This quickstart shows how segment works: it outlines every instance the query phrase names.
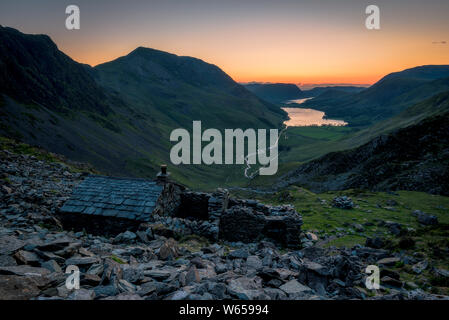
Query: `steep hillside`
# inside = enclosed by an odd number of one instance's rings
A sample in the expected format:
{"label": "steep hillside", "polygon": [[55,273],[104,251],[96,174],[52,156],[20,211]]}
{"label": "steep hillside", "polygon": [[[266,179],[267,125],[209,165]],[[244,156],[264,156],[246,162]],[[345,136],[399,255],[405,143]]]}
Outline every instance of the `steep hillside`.
{"label": "steep hillside", "polygon": [[347,95],[340,95],[330,99],[323,99],[319,97],[305,102],[302,107],[314,108],[326,112],[327,116],[347,120],[351,126],[367,126],[371,124],[396,115],[410,106],[441,92],[449,90],[449,66],[441,65],[443,66],[423,66],[406,70],[388,75],[369,88],[358,93]]}
{"label": "steep hillside", "polygon": [[[203,127],[226,128],[278,128],[285,117],[284,112],[275,106],[263,101],[235,82],[217,67],[194,58],[182,57],[151,49],[139,48],[128,55],[106,64],[93,68],[77,63],[58,50],[56,46],[46,35],[25,35],[11,28],[1,28],[0,80],[0,134],[26,142],[66,156],[70,159],[90,163],[103,172],[114,175],[153,177],[158,172],[160,163],[170,163],[169,152],[172,144],[168,139],[172,130],[181,127],[191,130],[192,120],[203,120]],[[181,182],[198,187],[207,187],[211,184],[244,181],[242,168],[220,166],[216,167],[198,166],[179,167],[169,166],[173,176]]]}
{"label": "steep hillside", "polygon": [[47,35],[29,35],[21,33],[14,29],[0,26],[0,92],[22,103],[45,107],[57,112],[68,112],[78,110],[90,111],[104,115],[111,111],[108,98],[89,73],[89,67],[76,62],[60,51]]}
{"label": "steep hillside", "polygon": [[152,49],[140,47],[124,57],[95,67],[97,78],[100,84],[105,88],[121,97],[130,105],[142,112],[173,128],[181,126],[191,126],[192,120],[200,120],[209,127],[221,128],[248,127],[252,128],[267,127],[278,127],[280,118],[283,117],[283,112],[271,104],[261,101],[242,86],[233,81],[230,77],[217,67],[195,58],[183,57]]}
{"label": "steep hillside", "polygon": [[[318,159],[302,165],[280,178],[277,187],[292,184],[303,185],[315,191],[340,190],[355,188],[375,190],[405,190],[422,191],[449,196],[449,191],[447,183],[449,176],[449,93],[445,93],[415,106],[404,112],[404,119],[408,115],[409,122],[413,124],[384,135],[380,135],[367,143],[355,149],[330,153]],[[425,119],[416,123],[412,119],[416,121],[424,115],[428,115]]]}
{"label": "steep hillside", "polygon": [[434,95],[430,98],[415,104],[393,117],[379,122],[367,128],[355,132],[344,139],[341,143],[347,147],[356,146],[363,144],[380,135],[390,133],[401,128],[404,128],[411,125],[416,124],[425,119],[434,116],[445,113],[445,112],[449,111],[449,93],[448,91]]}

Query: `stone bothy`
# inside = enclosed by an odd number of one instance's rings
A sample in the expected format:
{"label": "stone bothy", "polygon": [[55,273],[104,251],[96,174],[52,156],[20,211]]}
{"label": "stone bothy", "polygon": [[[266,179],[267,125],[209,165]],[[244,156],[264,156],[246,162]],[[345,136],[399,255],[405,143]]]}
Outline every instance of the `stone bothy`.
{"label": "stone bothy", "polygon": [[155,180],[110,177],[94,175],[89,176],[76,187],[71,196],[64,204],[59,213],[64,228],[79,231],[85,230],[92,233],[109,234],[114,235],[128,230],[135,231],[142,225],[171,223],[178,232],[189,234],[194,233],[214,240],[221,239],[233,242],[253,242],[267,238],[283,246],[295,248],[300,247],[300,231],[302,223],[302,218],[291,205],[275,206],[265,205],[255,200],[244,200],[231,198],[226,189],[218,189],[212,193],[196,192],[189,190],[183,186],[170,180],[165,166],[161,166],[161,171]]}

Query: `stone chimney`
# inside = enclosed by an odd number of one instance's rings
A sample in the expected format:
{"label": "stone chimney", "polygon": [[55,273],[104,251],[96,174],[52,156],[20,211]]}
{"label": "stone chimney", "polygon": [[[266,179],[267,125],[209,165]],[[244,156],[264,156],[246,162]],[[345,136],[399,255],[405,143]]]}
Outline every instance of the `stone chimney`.
{"label": "stone chimney", "polygon": [[164,183],[168,181],[168,178],[170,174],[171,173],[167,172],[167,165],[165,164],[163,164],[160,166],[161,170],[156,176],[157,182],[161,182]]}

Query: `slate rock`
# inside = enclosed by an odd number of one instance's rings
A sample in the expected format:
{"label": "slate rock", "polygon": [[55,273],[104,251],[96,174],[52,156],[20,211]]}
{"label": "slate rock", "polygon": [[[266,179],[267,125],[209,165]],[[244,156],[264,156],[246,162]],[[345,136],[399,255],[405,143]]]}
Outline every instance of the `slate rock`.
{"label": "slate rock", "polygon": [[7,255],[0,255],[0,267],[7,266],[13,266],[17,265],[17,263],[15,259],[11,256]]}
{"label": "slate rock", "polygon": [[170,295],[169,300],[185,300],[189,295],[189,293],[183,290],[179,290]]}
{"label": "slate rock", "polygon": [[95,257],[73,257],[66,260],[65,263],[68,267],[68,265],[85,266],[89,266],[91,265],[99,262],[99,259]]}
{"label": "slate rock", "polygon": [[164,242],[164,244],[160,247],[158,255],[161,260],[172,260],[176,258],[180,255],[179,253],[179,249],[177,243],[174,239],[171,238]]}
{"label": "slate rock", "polygon": [[258,270],[262,269],[263,266],[262,261],[258,256],[248,256],[247,261],[246,259],[247,268],[250,269]]}
{"label": "slate rock", "polygon": [[119,293],[118,288],[111,284],[110,285],[100,286],[98,286],[94,288],[93,289],[95,293],[95,297],[101,297],[114,296],[118,294]]}
{"label": "slate rock", "polygon": [[193,283],[199,283],[200,281],[200,276],[198,272],[198,271],[194,265],[192,265],[188,271],[186,275],[185,282],[186,280],[186,285],[190,285]]}
{"label": "slate rock", "polygon": [[287,294],[289,295],[293,295],[305,293],[313,293],[312,289],[298,282],[297,280],[293,279],[281,286],[279,288]]}
{"label": "slate rock", "polygon": [[384,258],[378,261],[377,262],[378,265],[393,266],[397,263],[400,262],[400,258],[394,257],[387,257],[389,258]]}
{"label": "slate rock", "polygon": [[128,301],[144,300],[142,297],[134,293],[124,292],[114,296],[110,296],[103,299],[101,300],[113,300]]}
{"label": "slate rock", "polygon": [[63,271],[59,265],[55,260],[50,260],[41,263],[41,267],[46,269],[50,271],[51,272],[63,272]]}
{"label": "slate rock", "polygon": [[15,258],[23,264],[29,265],[33,265],[35,266],[39,265],[39,258],[35,253],[28,251],[22,250],[18,250],[14,255]]}
{"label": "slate rock", "polygon": [[376,238],[367,238],[365,244],[365,246],[377,249],[380,249],[384,247],[385,246],[385,242],[382,238],[378,237],[374,237]]}
{"label": "slate rock", "polygon": [[8,236],[4,236],[0,237],[0,254],[3,255],[9,255],[22,248],[25,244],[25,242],[21,240],[17,239],[17,237],[6,235]]}
{"label": "slate rock", "polygon": [[240,277],[235,279],[231,279],[227,287],[228,292],[233,296],[239,299],[244,300],[252,300],[260,298],[263,293],[264,293],[262,289],[261,283],[254,278]]}
{"label": "slate rock", "polygon": [[416,216],[419,223],[423,225],[429,226],[430,225],[437,225],[438,223],[438,219],[436,216],[427,214],[419,210],[416,210],[412,212],[412,215]]}
{"label": "slate rock", "polygon": [[392,278],[388,276],[381,277],[380,282],[383,285],[385,285],[400,288],[402,287],[402,282],[396,279]]}
{"label": "slate rock", "polygon": [[429,264],[427,260],[422,260],[424,261],[421,261],[412,266],[412,271],[416,274],[420,274],[425,270],[426,270]]}
{"label": "slate rock", "polygon": [[44,268],[35,267],[24,265],[20,265],[16,266],[12,266],[0,267],[0,274],[7,275],[28,276],[36,276],[40,277],[45,276],[50,274],[50,271]]}
{"label": "slate rock", "polygon": [[81,288],[79,289],[75,289],[72,294],[67,298],[70,300],[93,300],[95,297],[95,292],[96,291],[87,289]]}
{"label": "slate rock", "polygon": [[232,251],[228,254],[229,257],[235,259],[246,259],[249,255],[248,250],[246,248],[243,248],[239,249]]}
{"label": "slate rock", "polygon": [[144,275],[159,280],[164,280],[170,277],[171,273],[170,271],[164,270],[146,270],[145,272],[144,270]]}
{"label": "slate rock", "polygon": [[36,283],[32,278],[20,276],[12,275],[0,275],[0,300],[28,300],[39,295],[41,291],[38,287]]}

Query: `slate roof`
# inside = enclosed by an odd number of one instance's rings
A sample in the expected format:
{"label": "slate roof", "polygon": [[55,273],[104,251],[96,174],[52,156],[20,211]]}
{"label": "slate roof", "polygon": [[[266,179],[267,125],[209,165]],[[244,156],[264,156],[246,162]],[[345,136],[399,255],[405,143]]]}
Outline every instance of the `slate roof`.
{"label": "slate roof", "polygon": [[143,221],[148,221],[151,214],[156,207],[156,203],[162,191],[162,187],[152,180],[120,178],[93,175],[89,176],[75,188],[69,200],[67,200],[61,209],[62,212],[122,218]]}

